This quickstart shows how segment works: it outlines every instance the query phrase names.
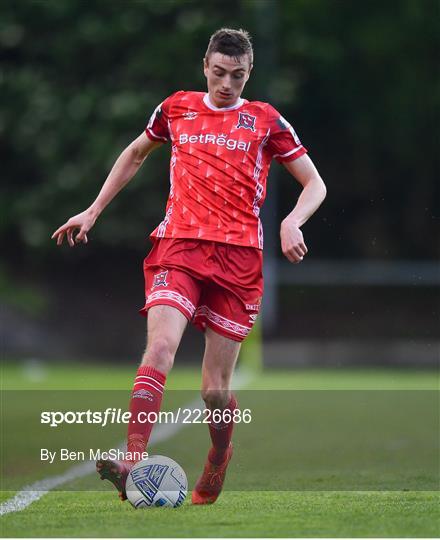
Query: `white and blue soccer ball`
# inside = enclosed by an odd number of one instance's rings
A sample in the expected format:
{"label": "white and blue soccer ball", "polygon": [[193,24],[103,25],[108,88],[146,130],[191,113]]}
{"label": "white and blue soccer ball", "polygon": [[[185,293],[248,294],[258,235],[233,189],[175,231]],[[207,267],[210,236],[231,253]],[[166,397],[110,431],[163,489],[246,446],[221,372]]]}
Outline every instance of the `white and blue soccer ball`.
{"label": "white and blue soccer ball", "polygon": [[126,485],[126,492],[128,500],[135,508],[162,507],[177,507],[182,505],[187,495],[188,485],[186,474],[179,464],[173,460],[165,456],[155,455],[157,456],[150,456],[145,460],[138,462],[131,470],[127,478]]}

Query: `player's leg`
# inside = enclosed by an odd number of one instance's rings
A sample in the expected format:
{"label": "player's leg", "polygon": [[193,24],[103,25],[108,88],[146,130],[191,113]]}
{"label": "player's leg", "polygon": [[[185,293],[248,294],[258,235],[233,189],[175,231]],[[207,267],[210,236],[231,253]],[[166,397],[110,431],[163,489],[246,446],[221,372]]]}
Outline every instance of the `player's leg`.
{"label": "player's leg", "polygon": [[128,426],[127,451],[133,455],[133,461],[137,461],[135,453],[141,453],[145,451],[154,424],[150,421],[146,421],[149,417],[153,419],[160,409],[166,378],[173,365],[176,352],[188,321],[186,317],[176,308],[168,305],[155,305],[148,310],[147,335],[147,345],[139,368],[136,375],[130,402],[131,421]]}
{"label": "player's leg", "polygon": [[[205,504],[215,502],[221,490],[227,466],[232,455],[233,410],[238,406],[235,398],[230,391],[230,384],[241,343],[250,332],[257,316],[263,291],[262,258],[261,251],[253,248],[213,243],[211,257],[211,280],[208,286],[204,289],[193,319],[194,324],[206,332],[206,347],[203,368],[202,394],[208,409],[221,409],[223,417],[220,422],[211,421],[209,428],[212,444],[204,471],[193,492],[192,499],[194,504]],[[217,419],[212,414],[212,421]]]}
{"label": "player's leg", "polygon": [[148,312],[147,327],[147,343],[145,351],[142,358],[141,366],[150,366],[158,370],[168,374],[173,365],[175,354],[179,345],[188,321],[188,320],[179,310],[172,306],[166,305],[155,305],[150,308]]}
{"label": "player's leg", "polygon": [[207,407],[211,410],[218,409],[222,410],[229,405],[232,396],[231,391],[231,384],[232,378],[241,345],[241,342],[229,338],[216,332],[208,327],[205,333],[205,349],[202,367],[202,386],[201,393]]}
{"label": "player's leg", "polygon": [[227,467],[232,455],[233,410],[238,406],[235,397],[231,392],[231,382],[241,343],[217,333],[208,327],[206,331],[206,343],[202,369],[202,397],[207,408],[212,412],[211,421],[208,425],[212,444],[203,472],[192,493],[192,504],[212,504],[218,497],[222,489]]}
{"label": "player's leg", "polygon": [[131,419],[128,428],[126,461],[108,460],[98,460],[96,466],[101,479],[106,479],[112,482],[118,490],[121,501],[126,499],[125,485],[127,477],[134,463],[139,460],[147,445],[154,423],[150,421],[145,421],[150,413],[159,413],[166,377],[172,367],[175,355],[187,323],[187,318],[176,308],[166,305],[156,305],[149,308],[147,327],[147,346],[136,376],[130,402]]}
{"label": "player's leg", "polygon": [[189,242],[183,239],[161,239],[156,241],[144,261],[145,293],[145,305],[140,312],[148,317],[147,328],[147,346],[136,375],[130,402],[131,419],[128,425],[127,461],[96,464],[101,475],[113,482],[121,494],[121,498],[125,498],[125,479],[134,462],[140,459],[147,446],[154,423],[152,421],[160,409],[166,378],[173,364],[175,355],[188,320],[191,320],[200,296],[200,280],[193,270],[197,265],[193,258],[197,254],[194,249],[194,242]]}
{"label": "player's leg", "polygon": [[[208,410],[217,412],[208,424],[212,443],[212,447],[209,453],[209,460],[216,465],[223,463],[232,438],[233,422],[228,420],[237,406],[237,401],[231,390],[231,381],[242,342],[236,341],[219,334],[209,328],[206,332],[206,343],[202,369],[202,397]],[[223,414],[224,411],[230,411],[230,414]],[[217,423],[217,416],[221,417]]]}
{"label": "player's leg", "polygon": [[[191,260],[186,260],[192,253],[191,244],[181,239],[163,239],[155,242],[153,248],[144,261],[145,293],[146,301],[141,313],[148,316],[147,345],[140,367],[137,372],[130,405],[133,421],[129,424],[127,449],[129,452],[144,451],[148,442],[152,427],[152,422],[143,423],[146,414],[159,412],[166,378],[173,364],[175,354],[188,320],[192,319],[200,294],[200,283],[191,273],[179,268],[186,262],[191,267]],[[142,422],[137,420],[139,412],[143,414]]]}

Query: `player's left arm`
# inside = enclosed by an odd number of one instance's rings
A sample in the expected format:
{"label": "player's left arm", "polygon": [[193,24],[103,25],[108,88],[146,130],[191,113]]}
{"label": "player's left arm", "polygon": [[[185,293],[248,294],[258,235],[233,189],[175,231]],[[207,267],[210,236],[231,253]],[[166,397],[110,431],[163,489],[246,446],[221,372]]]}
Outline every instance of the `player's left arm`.
{"label": "player's left arm", "polygon": [[318,208],[326,197],[326,187],[315,166],[306,153],[300,157],[292,161],[283,162],[284,166],[287,170],[303,187],[302,191],[294,208],[284,219],[281,224],[280,233],[282,252],[290,262],[295,263],[301,262],[308,251],[300,228],[311,216]]}

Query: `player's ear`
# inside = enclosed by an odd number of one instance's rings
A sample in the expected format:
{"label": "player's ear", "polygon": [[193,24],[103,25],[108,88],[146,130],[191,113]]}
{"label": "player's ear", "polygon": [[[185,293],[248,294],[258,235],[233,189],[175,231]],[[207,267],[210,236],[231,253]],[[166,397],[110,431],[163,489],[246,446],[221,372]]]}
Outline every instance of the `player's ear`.
{"label": "player's ear", "polygon": [[206,78],[207,76],[208,78],[208,70],[209,68],[208,61],[207,57],[204,57],[203,60],[203,70]]}

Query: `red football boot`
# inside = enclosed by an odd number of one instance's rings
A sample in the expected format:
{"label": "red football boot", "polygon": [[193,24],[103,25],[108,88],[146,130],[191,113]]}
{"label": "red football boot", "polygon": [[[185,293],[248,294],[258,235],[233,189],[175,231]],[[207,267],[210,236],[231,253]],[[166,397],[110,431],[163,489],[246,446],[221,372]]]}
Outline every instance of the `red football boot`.
{"label": "red football boot", "polygon": [[204,470],[201,476],[198,480],[194,489],[192,492],[192,503],[196,505],[211,504],[216,501],[222,490],[228,465],[233,453],[233,447],[231,442],[226,452],[225,461],[219,465],[214,465],[207,458],[205,465]]}
{"label": "red football boot", "polygon": [[96,462],[96,469],[100,476],[101,480],[107,479],[114,484],[119,493],[119,498],[123,501],[127,499],[125,487],[127,477],[134,464],[134,462],[114,460],[107,460],[101,459]]}

